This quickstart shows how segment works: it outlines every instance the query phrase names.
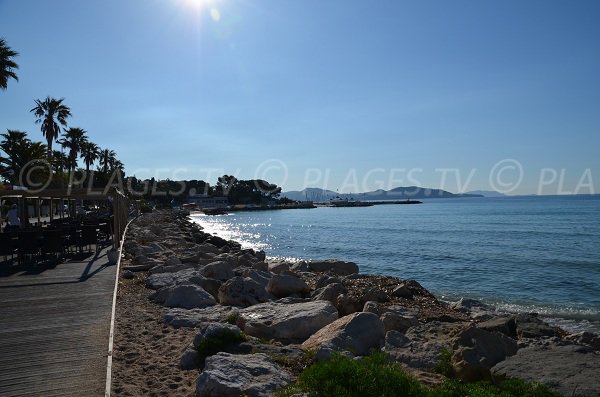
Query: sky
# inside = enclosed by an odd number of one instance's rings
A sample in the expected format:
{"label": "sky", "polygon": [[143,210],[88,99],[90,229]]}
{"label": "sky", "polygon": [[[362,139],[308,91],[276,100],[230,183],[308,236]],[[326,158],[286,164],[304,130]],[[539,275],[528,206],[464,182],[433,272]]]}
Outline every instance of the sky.
{"label": "sky", "polygon": [[296,0],[0,0],[0,36],[17,52],[19,82],[9,81],[7,91],[0,91],[0,129],[26,130],[32,140],[44,139],[31,112],[35,100],[50,96],[63,99],[73,112],[68,126],[84,128],[93,142],[116,151],[128,173],[139,178],[200,179],[212,182],[225,173],[243,179],[264,178],[290,191],[316,186],[347,193],[415,185],[458,192],[474,190],[494,190],[509,194],[600,194],[600,1],[562,1]]}

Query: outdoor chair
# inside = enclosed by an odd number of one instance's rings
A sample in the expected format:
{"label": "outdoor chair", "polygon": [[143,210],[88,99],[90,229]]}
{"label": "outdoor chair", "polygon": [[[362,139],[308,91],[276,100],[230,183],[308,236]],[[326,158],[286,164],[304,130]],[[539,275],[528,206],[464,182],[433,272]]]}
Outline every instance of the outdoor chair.
{"label": "outdoor chair", "polygon": [[17,245],[18,253],[18,260],[20,264],[25,256],[34,258],[39,256],[40,252],[41,244],[41,231],[23,231],[18,233],[18,241]]}
{"label": "outdoor chair", "polygon": [[42,237],[43,239],[41,247],[41,252],[45,260],[46,254],[54,254],[57,261],[65,253],[65,249],[63,237],[61,231],[57,230],[49,230],[43,232]]}
{"label": "outdoor chair", "polygon": [[111,224],[109,221],[105,221],[107,222],[99,223],[99,231],[100,235],[104,240],[106,242],[112,239],[112,229]]}
{"label": "outdoor chair", "polygon": [[74,247],[75,251],[82,246],[81,241],[81,231],[75,226],[68,225],[64,225],[62,229],[64,234],[67,238],[67,251],[70,252],[70,248]]}
{"label": "outdoor chair", "polygon": [[5,233],[0,233],[0,256],[4,257],[5,262],[10,254],[10,256],[12,261],[16,252],[17,244],[16,240],[11,233]]}
{"label": "outdoor chair", "polygon": [[91,246],[93,243],[96,247],[95,248],[96,252],[98,248],[98,242],[97,225],[85,225],[82,227],[82,231],[80,245],[81,249],[86,244],[88,247],[88,251],[91,251]]}

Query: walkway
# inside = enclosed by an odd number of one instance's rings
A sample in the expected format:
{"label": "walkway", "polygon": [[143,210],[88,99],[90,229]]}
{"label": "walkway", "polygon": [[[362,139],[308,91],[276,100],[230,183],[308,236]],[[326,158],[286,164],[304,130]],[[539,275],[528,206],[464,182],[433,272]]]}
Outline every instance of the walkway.
{"label": "walkway", "polygon": [[50,267],[20,269],[15,267],[8,268],[6,263],[0,262],[0,396],[104,396],[110,319],[116,267],[107,265],[106,248],[96,254],[91,254]]}

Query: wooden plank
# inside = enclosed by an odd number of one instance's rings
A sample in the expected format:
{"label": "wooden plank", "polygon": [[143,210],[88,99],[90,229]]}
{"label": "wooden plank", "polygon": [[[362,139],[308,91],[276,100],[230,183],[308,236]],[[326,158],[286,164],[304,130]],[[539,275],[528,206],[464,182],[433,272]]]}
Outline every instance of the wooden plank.
{"label": "wooden plank", "polygon": [[[104,394],[109,327],[116,273],[116,266],[108,266],[105,249],[76,261],[68,261],[53,268],[36,268],[21,269],[17,267],[3,272],[4,276],[0,278],[0,396],[28,396],[33,395],[56,396],[100,396]],[[5,269],[8,264],[0,263]]]}

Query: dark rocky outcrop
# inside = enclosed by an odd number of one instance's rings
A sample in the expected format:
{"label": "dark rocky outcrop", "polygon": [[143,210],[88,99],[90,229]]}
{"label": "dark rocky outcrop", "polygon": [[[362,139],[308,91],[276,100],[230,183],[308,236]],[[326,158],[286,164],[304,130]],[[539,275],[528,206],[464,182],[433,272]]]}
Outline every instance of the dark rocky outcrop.
{"label": "dark rocky outcrop", "polygon": [[513,356],[495,365],[491,371],[496,379],[517,378],[544,384],[558,391],[566,396],[583,397],[600,395],[600,355],[588,347],[570,344],[561,346],[554,343],[543,345],[533,346],[521,349]]}

